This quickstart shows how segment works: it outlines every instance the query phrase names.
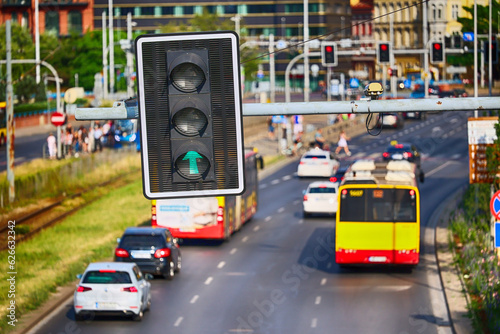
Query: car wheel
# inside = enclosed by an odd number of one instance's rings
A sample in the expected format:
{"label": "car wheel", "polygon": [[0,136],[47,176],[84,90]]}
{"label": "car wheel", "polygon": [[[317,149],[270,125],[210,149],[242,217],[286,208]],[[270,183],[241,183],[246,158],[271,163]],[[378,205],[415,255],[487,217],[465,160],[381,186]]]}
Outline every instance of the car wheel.
{"label": "car wheel", "polygon": [[173,261],[171,261],[169,265],[169,269],[168,269],[167,273],[164,274],[165,279],[170,280],[172,280],[175,274],[175,269]]}
{"label": "car wheel", "polygon": [[138,322],[142,321],[143,316],[144,314],[142,310],[140,310],[138,314],[134,314],[132,318],[133,321],[137,321]]}
{"label": "car wheel", "polygon": [[75,312],[75,321],[81,321],[85,320],[85,316],[84,315],[80,313],[81,314],[76,314]]}
{"label": "car wheel", "polygon": [[303,213],[303,217],[306,218],[310,217],[311,215],[311,214],[304,211]]}
{"label": "car wheel", "polygon": [[175,270],[176,273],[179,273],[181,269],[182,265],[182,258],[180,254],[178,256],[176,269]]}
{"label": "car wheel", "polygon": [[151,306],[151,295],[149,295],[148,298],[146,306],[145,311],[149,311]]}

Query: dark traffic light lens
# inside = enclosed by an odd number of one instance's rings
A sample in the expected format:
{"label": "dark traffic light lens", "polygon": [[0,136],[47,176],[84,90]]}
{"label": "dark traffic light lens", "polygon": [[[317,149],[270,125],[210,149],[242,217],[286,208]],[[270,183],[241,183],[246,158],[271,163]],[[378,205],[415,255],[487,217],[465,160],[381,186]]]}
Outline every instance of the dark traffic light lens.
{"label": "dark traffic light lens", "polygon": [[205,75],[202,69],[198,66],[192,63],[182,63],[174,68],[171,73],[171,79],[174,86],[179,90],[187,93],[196,91],[205,80]]}
{"label": "dark traffic light lens", "polygon": [[188,152],[179,156],[175,161],[175,168],[180,175],[187,179],[192,180],[200,179],[207,172],[210,167],[209,159],[202,154],[195,151],[188,151]]}
{"label": "dark traffic light lens", "polygon": [[205,114],[199,110],[195,108],[188,107],[183,109],[176,113],[173,117],[173,122],[176,130],[180,133],[187,136],[201,136],[206,128],[208,124],[208,120]]}

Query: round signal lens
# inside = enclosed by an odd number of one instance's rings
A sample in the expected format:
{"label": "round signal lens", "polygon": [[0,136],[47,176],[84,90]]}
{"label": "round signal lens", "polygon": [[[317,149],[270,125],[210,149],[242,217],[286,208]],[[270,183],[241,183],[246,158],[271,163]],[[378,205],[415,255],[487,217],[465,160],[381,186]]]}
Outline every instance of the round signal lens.
{"label": "round signal lens", "polygon": [[200,67],[193,63],[185,62],[187,63],[182,63],[177,66],[172,70],[171,75],[172,84],[179,90],[183,92],[189,93],[198,90],[206,78],[204,72]]}
{"label": "round signal lens", "polygon": [[202,178],[204,174],[208,171],[210,167],[210,163],[208,158],[202,154],[198,152],[194,151],[188,151],[188,152],[179,156],[174,162],[176,171],[183,177],[190,180],[197,180]]}
{"label": "round signal lens", "polygon": [[184,135],[189,136],[201,136],[206,128],[208,124],[208,120],[206,116],[203,112],[195,108],[189,107],[183,109],[179,111],[174,115],[172,120],[175,128],[178,132]]}

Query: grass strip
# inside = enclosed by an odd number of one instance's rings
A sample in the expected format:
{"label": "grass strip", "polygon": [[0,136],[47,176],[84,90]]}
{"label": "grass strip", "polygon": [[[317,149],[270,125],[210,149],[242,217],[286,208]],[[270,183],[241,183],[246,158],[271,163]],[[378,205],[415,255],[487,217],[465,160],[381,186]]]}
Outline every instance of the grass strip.
{"label": "grass strip", "polygon": [[[138,225],[150,219],[151,206],[149,201],[144,198],[142,191],[142,181],[139,179],[128,185],[112,191],[99,200],[84,208],[53,227],[42,232],[32,239],[17,245],[15,255],[15,269],[17,273],[15,283],[15,298],[8,298],[9,283],[6,276],[0,279],[0,289],[5,292],[0,295],[0,318],[7,319],[7,307],[12,299],[15,299],[17,320],[27,312],[35,309],[48,299],[51,293],[56,291],[56,288],[75,280],[75,275],[83,272],[89,262],[100,261],[112,257],[116,242],[116,238],[121,236],[126,227]],[[4,275],[11,271],[8,261],[8,252],[0,252],[0,272]],[[0,324],[0,332],[6,332],[15,329],[3,320]]]}

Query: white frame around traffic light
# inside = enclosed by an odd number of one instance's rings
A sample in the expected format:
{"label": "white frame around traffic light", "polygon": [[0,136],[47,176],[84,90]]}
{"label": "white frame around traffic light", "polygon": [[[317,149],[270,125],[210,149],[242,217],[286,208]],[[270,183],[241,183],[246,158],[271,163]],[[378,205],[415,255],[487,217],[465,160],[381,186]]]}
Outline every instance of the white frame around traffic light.
{"label": "white frame around traffic light", "polygon": [[[137,37],[135,44],[137,67],[138,103],[141,128],[141,148],[143,179],[143,188],[145,197],[149,199],[157,199],[214,196],[237,195],[242,194],[245,188],[244,173],[244,157],[243,130],[241,90],[239,48],[239,39],[235,32],[227,31],[218,31],[216,32],[184,33],[172,34],[144,35]],[[149,181],[150,177],[148,155],[148,151],[147,140],[148,132],[145,114],[146,110],[144,84],[144,76],[143,67],[145,66],[143,56],[143,44],[150,43],[180,41],[213,40],[216,39],[229,39],[231,40],[233,77],[234,87],[236,138],[237,153],[234,161],[237,165],[237,172],[238,176],[237,187],[228,189],[194,190],[167,192],[152,192]]]}
{"label": "white frame around traffic light", "polygon": [[[432,41],[429,46],[429,59],[431,64],[442,64],[445,62],[446,56],[446,51],[445,43],[442,41]],[[440,61],[435,61],[433,58],[433,48],[434,44],[441,44],[442,52],[443,59]]]}
{"label": "white frame around traffic light", "polygon": [[[376,56],[376,57],[378,64],[383,65],[389,65],[391,61],[392,55],[392,44],[388,41],[379,41],[378,43],[377,41]],[[387,61],[380,61],[380,45],[382,45],[383,44],[387,44],[389,49],[389,60]]]}
{"label": "white frame around traffic light", "polygon": [[[336,42],[326,41],[322,41],[321,44],[321,55],[322,65],[325,67],[333,67],[338,66],[338,64],[337,43]],[[325,47],[327,46],[332,46],[333,48],[334,59],[334,63],[326,63],[325,60],[326,57],[325,52]]]}

